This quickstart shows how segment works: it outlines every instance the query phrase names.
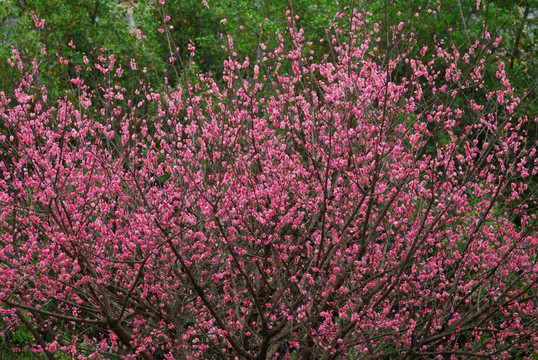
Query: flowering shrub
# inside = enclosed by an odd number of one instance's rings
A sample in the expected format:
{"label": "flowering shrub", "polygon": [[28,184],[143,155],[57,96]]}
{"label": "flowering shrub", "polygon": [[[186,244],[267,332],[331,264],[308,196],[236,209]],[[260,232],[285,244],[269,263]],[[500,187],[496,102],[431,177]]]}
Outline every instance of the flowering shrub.
{"label": "flowering shrub", "polygon": [[[538,345],[536,204],[531,180],[538,173],[536,143],[528,131],[538,120],[519,111],[524,100],[515,96],[501,64],[497,73],[497,87],[478,101],[467,95],[484,84],[484,64],[500,39],[488,34],[465,52],[442,42],[413,56],[414,39],[411,24],[400,20],[394,25],[369,22],[369,14],[350,9],[336,15],[348,27],[335,26],[327,32],[331,51],[316,62],[290,14],[288,33],[276,33],[281,44],[254,63],[236,57],[230,36],[222,77],[178,75],[177,84],[159,92],[142,80],[134,93],[120,85],[125,71],[142,74],[133,59],[129,70],[117,65],[112,54],[87,63],[64,98],[52,101],[38,82],[38,65],[25,66],[15,50],[12,65],[20,70],[21,82],[13,94],[0,93],[0,172],[0,310],[8,326],[25,325],[36,340],[33,350],[51,359],[66,355],[75,358],[253,359],[462,358],[535,358]],[[103,76],[100,88],[86,86],[84,73]]]}

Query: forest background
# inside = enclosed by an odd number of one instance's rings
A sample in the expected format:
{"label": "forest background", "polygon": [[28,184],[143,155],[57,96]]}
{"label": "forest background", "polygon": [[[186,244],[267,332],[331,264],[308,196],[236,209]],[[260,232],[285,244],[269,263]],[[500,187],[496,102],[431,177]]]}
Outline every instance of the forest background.
{"label": "forest background", "polygon": [[[169,59],[170,41],[178,46],[181,63],[194,62],[191,73],[221,73],[223,64],[223,35],[232,35],[239,58],[259,59],[260,53],[259,43],[263,42],[268,49],[274,48],[279,40],[275,37],[264,38],[287,26],[287,10],[292,9],[299,18],[298,26],[303,28],[308,41],[318,40],[314,45],[317,55],[324,54],[327,46],[325,31],[338,11],[353,4],[363,11],[373,13],[372,22],[385,17],[386,1],[339,1],[301,0],[291,1],[266,0],[232,1],[216,0],[208,7],[196,0],[168,0],[164,6],[157,1],[78,0],[72,1],[38,0],[2,0],[0,5],[0,55],[3,61],[12,56],[12,47],[18,49],[25,61],[31,61],[44,43],[47,48],[46,56],[40,57],[40,81],[58,95],[71,87],[70,79],[77,75],[76,67],[81,65],[83,55],[95,60],[100,54],[115,54],[117,62],[125,67],[132,58],[136,58],[140,66],[148,69],[147,76],[155,86],[162,86],[163,70],[171,67]],[[497,60],[487,63],[491,75],[499,62],[506,62],[508,78],[519,93],[532,91],[536,82],[538,66],[536,38],[538,10],[537,2],[533,0],[492,0],[484,2],[487,11],[477,10],[476,2],[468,0],[448,0],[442,2],[443,11],[435,16],[425,17],[415,24],[417,44],[433,45],[435,38],[445,38],[457,47],[472,45],[470,41],[482,33],[484,23],[492,33],[502,36],[502,43],[492,56]],[[437,4],[433,0],[390,1],[392,17],[399,11],[410,19],[419,9],[427,9]],[[15,87],[17,78],[10,67],[2,66],[0,70],[1,88],[6,90]],[[47,21],[44,31],[35,31],[32,12]],[[57,67],[59,56],[70,60],[69,67]],[[195,45],[197,51],[191,60],[188,43]],[[144,41],[139,41],[135,35],[136,28],[144,34]],[[165,14],[171,18],[164,27],[162,21]],[[528,106],[535,106],[536,102],[531,100]],[[162,27],[167,33],[159,32]]]}

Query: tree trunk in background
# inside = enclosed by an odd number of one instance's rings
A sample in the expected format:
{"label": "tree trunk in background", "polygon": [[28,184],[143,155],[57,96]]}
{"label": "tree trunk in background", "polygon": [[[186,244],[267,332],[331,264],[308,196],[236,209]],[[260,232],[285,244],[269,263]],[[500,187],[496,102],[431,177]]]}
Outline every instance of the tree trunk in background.
{"label": "tree trunk in background", "polygon": [[127,21],[127,25],[130,32],[132,32],[136,30],[136,26],[134,18],[133,13],[136,9],[138,5],[135,1],[131,0],[127,0],[119,3],[118,6],[124,10],[125,12],[125,17]]}
{"label": "tree trunk in background", "polygon": [[529,14],[530,8],[529,4],[526,4],[524,11],[523,17],[516,31],[513,49],[510,64],[510,69],[513,69],[515,61],[516,61],[518,56],[519,56],[519,48],[523,31],[524,30],[526,21]]}

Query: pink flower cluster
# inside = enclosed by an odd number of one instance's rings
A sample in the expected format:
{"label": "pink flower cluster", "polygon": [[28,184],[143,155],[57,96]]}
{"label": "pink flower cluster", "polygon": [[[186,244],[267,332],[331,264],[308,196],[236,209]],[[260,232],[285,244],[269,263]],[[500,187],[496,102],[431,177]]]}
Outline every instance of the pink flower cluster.
{"label": "pink flower cluster", "polygon": [[464,358],[531,358],[538,347],[538,269],[535,195],[529,186],[538,173],[536,144],[527,129],[536,128],[537,118],[523,115],[501,65],[497,74],[499,86],[484,98],[467,99],[483,82],[489,44],[476,44],[465,52],[438,42],[435,49],[417,47],[405,22],[387,29],[387,40],[376,40],[381,24],[368,22],[369,15],[355,11],[338,15],[353,25],[348,29],[333,28],[328,33],[332,53],[319,62],[309,57],[302,30],[292,28],[274,51],[262,50],[258,61],[238,61],[231,36],[227,40],[228,56],[221,79],[201,74],[160,92],[142,81],[133,94],[119,84],[124,73],[140,72],[133,58],[126,70],[110,55],[85,66],[104,76],[100,88],[93,88],[79,78],[70,80],[75,90],[53,103],[25,70],[16,52],[13,64],[21,68],[21,81],[13,96],[0,92],[0,306],[5,323],[27,325],[35,337],[37,350],[52,359],[58,352],[77,358],[107,358],[115,354],[127,359],[144,358],[190,359],[229,358],[251,359]]}

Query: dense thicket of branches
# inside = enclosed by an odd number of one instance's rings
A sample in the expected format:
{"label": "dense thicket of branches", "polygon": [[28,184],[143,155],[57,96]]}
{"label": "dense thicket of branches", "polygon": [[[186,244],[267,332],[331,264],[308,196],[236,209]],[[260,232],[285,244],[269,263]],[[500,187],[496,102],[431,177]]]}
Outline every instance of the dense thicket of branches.
{"label": "dense thicket of branches", "polygon": [[[86,60],[65,96],[50,100],[46,86],[40,85],[38,60],[26,65],[16,49],[10,62],[20,77],[13,93],[0,92],[0,304],[5,335],[23,326],[34,339],[33,351],[48,358],[285,359],[430,358],[535,358],[538,345],[538,280],[535,181],[538,170],[535,129],[538,118],[523,109],[528,98],[516,96],[501,62],[493,79],[485,77],[485,69],[501,38],[485,29],[479,39],[464,50],[441,40],[419,47],[412,26],[400,12],[392,20],[372,21],[372,14],[349,8],[335,16],[340,24],[328,29],[324,52],[317,55],[288,8],[288,29],[276,32],[276,48],[261,48],[258,61],[238,57],[232,37],[227,38],[222,74],[217,77],[200,74],[186,64],[162,90],[143,80],[145,72],[133,59],[125,69],[111,53]],[[140,77],[135,89],[122,86],[126,72]],[[95,83],[84,83],[89,73]],[[429,13],[417,13],[415,22]],[[36,28],[44,24],[35,16]]]}

